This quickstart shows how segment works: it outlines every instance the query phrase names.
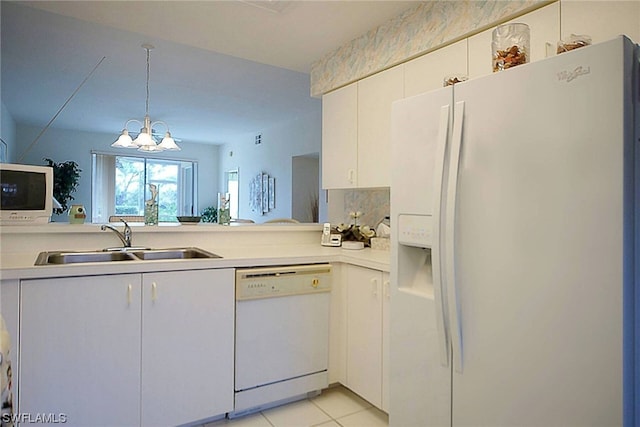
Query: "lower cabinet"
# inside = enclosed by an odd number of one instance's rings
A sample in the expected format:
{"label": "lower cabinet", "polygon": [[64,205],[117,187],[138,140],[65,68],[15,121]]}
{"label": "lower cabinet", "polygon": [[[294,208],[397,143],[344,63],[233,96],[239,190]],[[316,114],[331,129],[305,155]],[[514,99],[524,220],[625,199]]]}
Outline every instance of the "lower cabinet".
{"label": "lower cabinet", "polygon": [[387,320],[389,292],[389,277],[388,273],[357,266],[348,265],[344,276],[347,296],[346,313],[347,346],[346,386],[378,408],[388,411],[388,334]]}
{"label": "lower cabinet", "polygon": [[143,278],[142,319],[142,426],[176,425],[232,411],[234,406],[234,363],[235,275],[232,269],[219,270],[206,270],[144,274]]}
{"label": "lower cabinet", "polygon": [[233,409],[234,269],[218,269],[51,279],[21,280],[21,351],[19,404],[21,413],[42,414],[63,414],[68,425],[176,425],[224,413]]}
{"label": "lower cabinet", "polygon": [[9,334],[10,343],[9,360],[11,364],[12,375],[11,388],[11,392],[13,396],[13,405],[15,414],[20,410],[17,407],[18,383],[19,363],[19,350],[20,348],[18,339],[19,335],[19,283],[19,279],[10,279],[8,280],[0,280],[0,314],[5,321],[5,325]]}
{"label": "lower cabinet", "polygon": [[390,377],[390,331],[389,326],[390,322],[389,318],[390,308],[390,273],[386,272],[382,272],[382,279],[383,300],[382,307],[382,340],[383,344],[382,349],[382,405],[381,409],[389,414],[390,389],[389,385]]}

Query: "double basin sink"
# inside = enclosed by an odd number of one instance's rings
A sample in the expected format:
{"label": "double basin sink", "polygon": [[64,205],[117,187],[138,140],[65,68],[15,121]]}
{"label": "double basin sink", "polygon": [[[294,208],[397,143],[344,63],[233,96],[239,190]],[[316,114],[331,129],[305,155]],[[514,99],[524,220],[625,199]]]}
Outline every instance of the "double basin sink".
{"label": "double basin sink", "polygon": [[195,247],[189,247],[187,248],[159,249],[131,249],[114,251],[108,250],[76,252],[74,251],[63,251],[41,252],[36,259],[35,265],[49,265],[106,262],[153,260],[195,259],[205,259],[222,258],[221,256]]}

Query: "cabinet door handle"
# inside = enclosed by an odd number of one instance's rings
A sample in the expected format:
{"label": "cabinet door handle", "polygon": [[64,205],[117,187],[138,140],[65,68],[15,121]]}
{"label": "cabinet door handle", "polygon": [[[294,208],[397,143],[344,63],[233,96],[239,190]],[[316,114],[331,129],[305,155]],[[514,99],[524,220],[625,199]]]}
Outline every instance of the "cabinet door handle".
{"label": "cabinet door handle", "polygon": [[384,291],[384,295],[386,299],[390,299],[390,282],[389,280],[385,280],[383,283]]}
{"label": "cabinet door handle", "polygon": [[157,299],[157,286],[156,282],[152,282],[151,289],[151,300],[155,302]]}
{"label": "cabinet door handle", "polygon": [[354,184],[355,180],[355,170],[353,169],[349,169],[348,172],[348,181],[350,184]]}
{"label": "cabinet door handle", "polygon": [[545,58],[551,57],[552,56],[556,53],[554,48],[554,44],[547,42],[545,42]]}
{"label": "cabinet door handle", "polygon": [[127,305],[129,305],[130,306],[132,302],[132,285],[130,284],[128,284],[127,289]]}
{"label": "cabinet door handle", "polygon": [[378,282],[377,278],[372,278],[371,281],[372,289],[372,293],[374,297],[377,297],[378,295]]}

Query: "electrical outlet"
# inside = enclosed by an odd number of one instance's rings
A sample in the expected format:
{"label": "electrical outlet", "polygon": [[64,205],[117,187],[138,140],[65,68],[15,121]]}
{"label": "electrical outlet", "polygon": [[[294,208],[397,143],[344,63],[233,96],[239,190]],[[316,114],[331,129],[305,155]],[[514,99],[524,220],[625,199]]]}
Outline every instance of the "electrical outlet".
{"label": "electrical outlet", "polygon": [[260,134],[256,135],[255,140],[255,145],[260,145],[262,141],[262,139],[261,141],[262,136],[263,135]]}

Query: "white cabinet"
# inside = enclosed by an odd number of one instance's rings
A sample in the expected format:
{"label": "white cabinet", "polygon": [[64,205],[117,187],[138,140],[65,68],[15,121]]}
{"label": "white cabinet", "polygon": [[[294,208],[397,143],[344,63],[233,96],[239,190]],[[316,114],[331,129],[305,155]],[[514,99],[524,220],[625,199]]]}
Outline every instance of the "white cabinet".
{"label": "white cabinet", "polygon": [[14,411],[16,414],[19,410],[17,407],[19,362],[19,343],[18,339],[19,335],[19,280],[15,279],[0,280],[0,313],[4,320],[11,342],[11,347],[9,357],[11,362],[12,376],[12,387]]}
{"label": "white cabinet", "polygon": [[33,414],[41,413],[64,414],[71,425],[138,425],[140,421],[140,335],[141,319],[140,288],[140,274],[123,275],[33,280],[22,280],[20,389],[19,402],[21,412]]}
{"label": "white cabinet", "polygon": [[572,34],[581,34],[590,35],[594,44],[611,39],[622,34],[627,34],[635,43],[640,43],[640,1],[621,1],[617,0],[601,1],[569,0],[561,0],[561,18],[562,38],[566,38]]}
{"label": "white cabinet", "polygon": [[389,414],[390,389],[389,385],[390,379],[390,323],[389,315],[390,311],[390,273],[386,272],[382,272],[382,290],[383,294],[382,305],[382,405],[381,409]]}
{"label": "white cabinet", "polygon": [[392,102],[404,96],[403,66],[399,66],[376,74],[324,95],[323,100],[322,183],[324,189],[386,187],[390,186],[390,114]]}
{"label": "white cabinet", "polygon": [[232,269],[141,274],[130,274],[52,279],[22,280],[21,285],[21,324],[20,409],[28,413],[65,413],[71,425],[177,425],[233,410],[233,377],[234,277]]}
{"label": "white cabinet", "polygon": [[[537,61],[555,53],[556,45],[560,37],[560,3],[556,2],[538,9],[507,22],[507,23],[520,22],[530,26],[530,62]],[[469,78],[475,78],[493,73],[491,44],[493,27],[468,38],[469,60]]]}
{"label": "white cabinet", "polygon": [[357,156],[358,152],[357,135],[358,118],[357,111],[358,88],[357,83],[354,83],[324,95],[322,99],[322,185],[325,189],[348,188],[356,187]]}
{"label": "white cabinet", "polygon": [[387,306],[388,290],[385,297],[385,277],[388,282],[388,274],[384,274],[380,271],[350,265],[346,267],[347,307],[347,365],[346,386],[378,408],[388,411],[388,392],[386,388],[389,379],[383,377],[388,374],[388,363],[385,359],[388,355],[388,338],[383,335],[388,333],[388,328],[384,324],[387,320]]}
{"label": "white cabinet", "polygon": [[467,39],[465,39],[427,54],[410,61],[405,64],[405,98],[443,87],[445,77],[453,75],[466,76],[468,72],[467,67]]}
{"label": "white cabinet", "polygon": [[[439,49],[405,63],[405,97],[411,96],[442,87],[444,78],[451,75],[466,75],[470,78],[478,77],[492,73],[492,53],[491,49],[492,33],[494,27],[465,39]],[[530,26],[530,61],[536,61],[555,53],[555,47],[560,35],[560,4],[556,2],[507,22],[523,22]]]}
{"label": "white cabinet", "polygon": [[377,407],[382,407],[382,390],[381,386],[382,364],[382,272],[356,266],[347,266],[347,299],[348,303],[347,318],[347,386],[352,390]]}
{"label": "white cabinet", "polygon": [[142,426],[176,425],[224,413],[233,410],[234,306],[234,275],[232,269],[214,270],[179,271],[143,274],[142,324]]}
{"label": "white cabinet", "polygon": [[347,319],[347,306],[346,266],[341,263],[332,263],[332,283],[330,308],[329,353],[329,364],[328,368],[329,384],[338,383],[346,384],[346,367],[347,335],[346,331]]}
{"label": "white cabinet", "polygon": [[[442,87],[444,77],[449,75],[464,74],[471,78],[492,74],[492,28],[472,36],[324,95],[323,100],[322,186],[326,189],[386,187],[390,185],[389,140],[391,103],[395,100]],[[640,1],[605,1],[561,0],[547,5],[508,21],[526,23],[530,28],[530,62],[537,61],[556,54],[557,42],[573,33],[590,35],[595,43],[607,40],[621,34],[626,34],[636,42],[640,42]]]}
{"label": "white cabinet", "polygon": [[391,165],[390,161],[391,151],[390,133],[391,129],[391,106],[393,101],[404,98],[404,71],[403,66],[397,66],[366,78],[358,82],[358,157],[357,186],[361,188],[382,187],[389,187],[391,180]]}

